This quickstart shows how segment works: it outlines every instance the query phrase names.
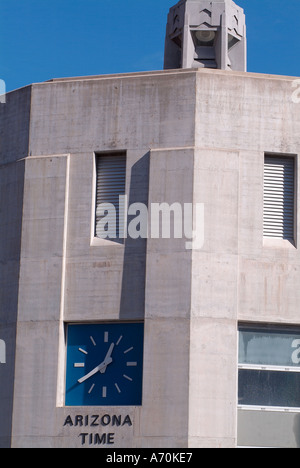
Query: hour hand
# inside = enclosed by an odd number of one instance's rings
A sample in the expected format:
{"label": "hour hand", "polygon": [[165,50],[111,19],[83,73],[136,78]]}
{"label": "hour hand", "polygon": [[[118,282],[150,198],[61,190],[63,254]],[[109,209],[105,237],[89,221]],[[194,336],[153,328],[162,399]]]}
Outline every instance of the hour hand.
{"label": "hour hand", "polygon": [[[111,363],[112,362],[112,358],[109,357],[106,361],[106,358],[101,364],[96,367],[91,371],[87,374],[78,380],[78,381],[80,384],[87,380],[98,372],[101,371],[99,372],[103,373],[103,369],[106,369],[107,365]],[[104,371],[105,373],[105,370]]]}

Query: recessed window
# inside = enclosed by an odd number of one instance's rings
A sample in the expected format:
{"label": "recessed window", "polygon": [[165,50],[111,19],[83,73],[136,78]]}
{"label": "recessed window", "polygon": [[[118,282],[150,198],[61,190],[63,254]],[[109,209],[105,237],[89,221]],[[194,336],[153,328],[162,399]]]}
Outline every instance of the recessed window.
{"label": "recessed window", "polygon": [[275,408],[279,410],[295,409],[300,410],[300,330],[269,328],[248,328],[246,327],[239,330],[239,366],[238,389],[238,402],[240,406],[258,409]]}
{"label": "recessed window", "polygon": [[116,242],[123,243],[124,239],[124,201],[126,177],[126,152],[117,152],[119,153],[100,154],[96,154],[96,208],[95,231],[95,236],[103,239],[112,240]]}
{"label": "recessed window", "polygon": [[295,159],[292,157],[265,155],[264,168],[264,237],[268,237],[280,239],[286,239],[293,242],[295,238]]}
{"label": "recessed window", "polygon": [[194,61],[197,62],[199,67],[210,68],[217,68],[216,57],[216,51],[215,47],[217,38],[217,31],[212,29],[206,29],[204,30],[191,30],[192,39],[194,43],[195,49],[194,57]]}
{"label": "recessed window", "polygon": [[215,45],[214,44],[216,36],[216,31],[212,30],[193,30],[192,32],[192,36],[196,47],[203,46],[207,47],[211,47]]}

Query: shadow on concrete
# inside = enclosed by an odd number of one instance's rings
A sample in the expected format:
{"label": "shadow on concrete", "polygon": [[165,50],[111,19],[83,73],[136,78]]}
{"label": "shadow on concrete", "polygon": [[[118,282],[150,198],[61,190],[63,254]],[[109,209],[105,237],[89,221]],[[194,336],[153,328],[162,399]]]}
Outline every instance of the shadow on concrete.
{"label": "shadow on concrete", "polygon": [[[144,319],[145,299],[146,260],[147,239],[141,238],[133,239],[128,236],[125,240],[124,255],[124,260],[120,307],[120,319],[126,320],[129,319]],[[132,166],[129,192],[128,207],[134,203],[142,203],[148,206],[149,172],[150,152],[148,152]],[[128,216],[128,225],[135,215]]]}
{"label": "shadow on concrete", "polygon": [[0,211],[1,217],[0,230],[0,339],[5,340],[6,354],[6,364],[0,364],[0,448],[7,448],[11,446],[14,391],[16,345],[16,335],[18,312],[19,280],[21,248],[22,222],[25,169],[25,162],[23,158],[28,155],[29,147],[29,135],[31,86],[7,95],[6,103],[1,105],[0,112],[0,137],[1,141],[0,154]]}

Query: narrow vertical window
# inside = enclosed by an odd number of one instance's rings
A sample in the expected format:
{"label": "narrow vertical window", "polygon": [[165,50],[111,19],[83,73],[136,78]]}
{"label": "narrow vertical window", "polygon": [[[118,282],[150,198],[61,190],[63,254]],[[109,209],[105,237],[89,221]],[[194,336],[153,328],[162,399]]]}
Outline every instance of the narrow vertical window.
{"label": "narrow vertical window", "polygon": [[295,159],[292,157],[283,157],[266,155],[264,165],[264,237],[283,239],[294,241],[295,235]]}
{"label": "narrow vertical window", "polygon": [[124,212],[122,204],[124,200],[126,176],[126,155],[123,151],[118,153],[102,154],[96,154],[96,211],[95,236],[101,238],[123,243],[124,233]]}

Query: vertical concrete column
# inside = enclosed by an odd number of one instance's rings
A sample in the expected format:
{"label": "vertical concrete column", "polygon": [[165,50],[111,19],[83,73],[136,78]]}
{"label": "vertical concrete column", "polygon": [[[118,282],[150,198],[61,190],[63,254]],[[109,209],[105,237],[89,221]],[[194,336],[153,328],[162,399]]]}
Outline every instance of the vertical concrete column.
{"label": "vertical concrete column", "polygon": [[238,244],[238,218],[239,152],[215,150],[197,148],[195,152],[194,183],[194,203],[204,203],[204,242],[201,249],[193,250],[192,263],[192,279],[190,337],[189,416],[189,447],[234,447],[236,442],[237,378],[237,324]]}
{"label": "vertical concrete column", "polygon": [[11,439],[12,411],[13,407],[14,387],[15,362],[16,329],[18,313],[18,299],[22,219],[23,194],[24,178],[24,161],[20,161],[0,166],[0,211],[1,215],[0,230],[0,281],[1,285],[0,292],[0,347],[5,351],[4,360],[1,352],[0,355],[0,415],[1,420],[0,427],[0,448],[10,447]]}
{"label": "vertical concrete column", "polygon": [[64,243],[65,208],[67,168],[68,155],[32,157],[26,159],[25,170],[23,216],[18,305],[17,339],[14,390],[14,400],[12,430],[12,446],[21,447],[42,446],[46,437],[55,436],[55,419],[59,333]]}
{"label": "vertical concrete column", "polygon": [[193,159],[194,149],[175,149],[150,151],[149,209],[150,219],[147,247],[146,289],[145,312],[145,332],[143,405],[141,409],[141,428],[142,446],[169,447],[187,447],[188,437],[189,354],[190,338],[191,274],[192,252],[185,247],[186,238],[173,238],[173,213],[170,211],[171,233],[170,238],[162,238],[161,232],[159,238],[153,238],[153,219],[150,212],[154,209],[153,204],[165,204],[165,215],[161,214],[161,223],[168,220],[168,207],[177,202],[177,208],[192,201],[193,171]]}

